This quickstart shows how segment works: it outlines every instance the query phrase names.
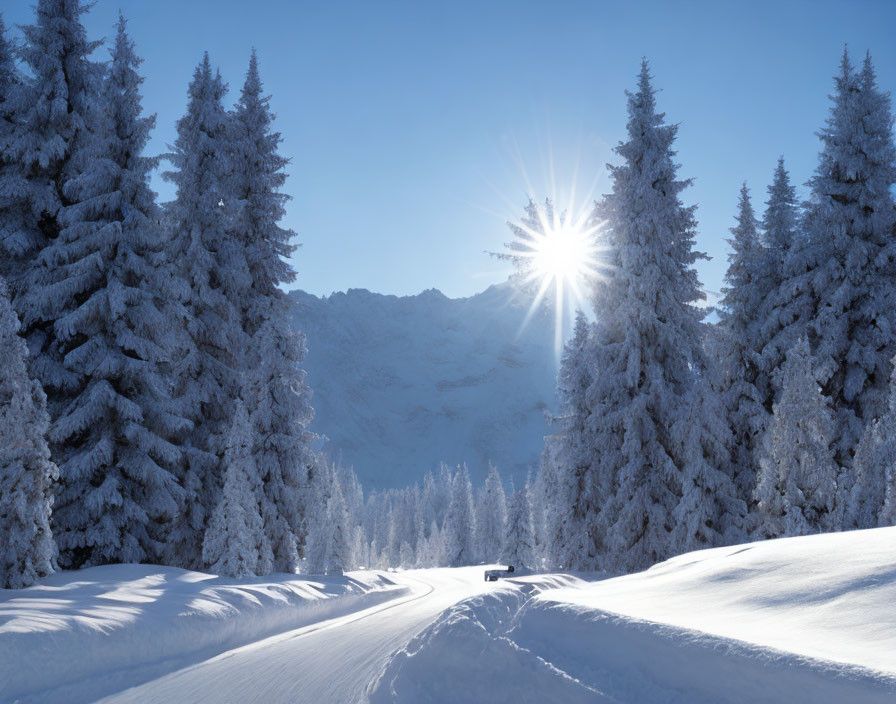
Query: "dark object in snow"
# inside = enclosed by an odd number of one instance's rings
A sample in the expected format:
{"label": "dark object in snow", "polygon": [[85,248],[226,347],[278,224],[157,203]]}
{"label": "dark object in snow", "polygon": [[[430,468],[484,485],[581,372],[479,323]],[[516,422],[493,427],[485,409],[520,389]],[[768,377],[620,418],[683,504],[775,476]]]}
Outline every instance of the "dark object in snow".
{"label": "dark object in snow", "polygon": [[485,570],[485,581],[496,581],[502,577],[506,577],[513,573],[514,573],[514,565],[509,565],[506,570],[497,569],[493,570]]}

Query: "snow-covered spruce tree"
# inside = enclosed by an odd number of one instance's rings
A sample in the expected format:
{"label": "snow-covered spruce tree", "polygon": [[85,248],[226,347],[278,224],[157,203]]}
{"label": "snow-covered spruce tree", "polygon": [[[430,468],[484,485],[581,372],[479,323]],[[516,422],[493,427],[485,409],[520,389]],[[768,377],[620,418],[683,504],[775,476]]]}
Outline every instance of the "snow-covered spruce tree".
{"label": "snow-covered spruce tree", "polygon": [[14,243],[25,226],[23,219],[26,215],[22,190],[16,187],[26,183],[18,165],[7,152],[13,133],[15,115],[10,101],[13,91],[18,90],[22,79],[17,69],[12,45],[8,40],[4,21],[0,14],[0,276],[7,277],[15,273],[16,264],[22,265],[9,254],[16,249]]}
{"label": "snow-covered spruce tree", "polygon": [[844,51],[830,116],[820,134],[823,147],[814,177],[810,180],[811,198],[807,208],[806,225],[809,238],[819,249],[818,265],[811,275],[817,301],[809,332],[816,375],[836,414],[834,445],[836,461],[845,468],[851,466],[851,455],[868,423],[886,411],[891,360],[894,354],[894,312],[896,308],[896,275],[892,263],[896,257],[896,209],[890,189],[896,181],[896,154],[892,134],[893,122],[888,94],[878,88],[870,56],[866,57],[861,71],[855,73]]}
{"label": "snow-covered spruce tree", "polygon": [[888,478],[896,464],[896,366],[894,366],[890,382],[888,409],[883,416],[867,424],[855,451],[851,479],[842,479],[838,498],[845,504],[843,529],[862,529],[893,524],[887,520],[881,522],[881,513],[887,498]]}
{"label": "snow-covered spruce tree", "polygon": [[310,446],[313,436],[306,430],[314,415],[310,405],[311,394],[300,366],[305,354],[304,337],[293,332],[289,317],[288,299],[280,286],[295,280],[295,273],[287,260],[296,248],[289,243],[296,235],[278,224],[285,214],[284,204],[289,197],[279,191],[285,183],[287,160],[278,153],[280,134],[273,131],[269,99],[263,95],[256,54],[253,50],[244,86],[231,116],[229,146],[233,168],[231,190],[234,198],[233,235],[243,245],[251,283],[242,302],[242,325],[246,334],[257,338],[245,360],[249,369],[259,369],[259,410],[252,414],[264,424],[259,429],[258,465],[268,500],[267,505],[274,513],[265,518],[279,570],[292,571],[296,565],[295,545],[305,543],[303,495],[314,463]]}
{"label": "snow-covered spruce tree", "polygon": [[476,556],[474,540],[475,530],[475,519],[471,484],[466,466],[462,465],[457,471],[453,479],[451,500],[448,509],[443,530],[443,559],[445,565],[453,567],[475,564]]}
{"label": "snow-covered spruce tree", "polygon": [[732,437],[733,459],[737,489],[741,497],[748,501],[756,483],[757,449],[768,418],[756,383],[761,366],[759,336],[761,321],[757,315],[765,294],[763,267],[765,260],[763,249],[759,241],[758,225],[745,182],[741,188],[735,227],[731,228],[729,264],[718,312],[720,320],[712,336],[717,388],[722,397]]}
{"label": "snow-covered spruce tree", "polygon": [[511,482],[511,487],[508,511],[505,546],[501,560],[507,564],[513,565],[517,568],[526,568],[531,569],[535,567],[535,546],[530,495],[530,489],[528,485],[515,490]]}
{"label": "snow-covered spruce tree", "polygon": [[171,440],[185,433],[190,423],[180,416],[168,392],[166,366],[172,361],[175,347],[173,333],[182,321],[165,298],[170,277],[165,261],[158,214],[148,179],[158,160],[143,155],[155,117],[141,117],[139,60],[120,16],[110,62],[92,124],[93,139],[77,153],[84,162],[78,176],[67,181],[62,191],[66,199],[56,216],[61,230],[38,256],[33,272],[44,284],[21,297],[31,309],[41,308],[53,325],[54,349],[61,355],[70,378],[66,392],[67,404],[57,412],[50,435],[60,463],[61,485],[53,516],[61,564],[70,567],[118,562],[160,561],[165,527],[179,514],[183,493],[174,474],[181,453]]}
{"label": "snow-covered spruce tree", "polygon": [[745,492],[736,486],[736,476],[731,462],[733,437],[727,422],[723,396],[717,394],[706,377],[700,377],[689,393],[687,406],[673,428],[673,434],[681,439],[684,464],[682,476],[681,499],[674,511],[675,526],[670,539],[677,553],[734,543],[744,537],[744,521],[747,511]]}
{"label": "snow-covered spruce tree", "polygon": [[305,543],[311,479],[315,464],[315,456],[311,448],[312,435],[307,429],[313,414],[309,402],[311,391],[304,381],[306,372],[299,366],[305,354],[304,337],[292,332],[284,320],[267,319],[254,337],[252,354],[255,358],[255,368],[250,372],[252,380],[251,398],[254,405],[252,416],[257,444],[254,450],[259,474],[263,483],[265,530],[274,551],[275,570],[294,573],[298,565],[299,551]]}
{"label": "snow-covered spruce tree", "polygon": [[261,484],[252,454],[253,442],[253,432],[248,412],[242,401],[237,401],[235,409],[233,422],[227,441],[224,459],[224,481],[219,503],[212,513],[203,541],[202,559],[212,572],[233,577],[269,574],[272,568],[273,558],[270,545],[264,532],[259,499]]}
{"label": "snow-covered spruce tree", "polygon": [[44,396],[39,384],[28,377],[26,366],[27,348],[23,339],[18,336],[19,322],[10,302],[4,280],[0,279],[0,547],[0,588],[23,588],[55,570],[57,549],[51,532],[50,520],[54,483],[58,477],[58,471],[51,459],[45,435],[49,425]]}
{"label": "snow-covered spruce tree", "polygon": [[594,512],[588,512],[580,496],[586,477],[590,471],[592,458],[591,430],[588,424],[589,408],[585,397],[592,380],[589,340],[590,325],[581,311],[577,311],[573,337],[564,347],[558,378],[559,413],[551,422],[558,428],[556,433],[546,437],[542,459],[541,480],[543,496],[544,550],[552,566],[567,569],[583,566],[588,557],[587,537],[596,516]]}
{"label": "snow-covered spruce tree", "polygon": [[323,573],[329,575],[341,575],[351,567],[350,542],[350,522],[341,488],[338,482],[334,482],[327,506],[328,535],[326,540],[327,546],[325,553]]}
{"label": "snow-covered spruce tree", "polygon": [[477,506],[475,542],[475,551],[480,562],[490,563],[500,558],[504,550],[504,541],[507,515],[506,506],[506,498],[501,478],[495,465],[491,465],[483,490],[480,494]]}
{"label": "snow-covered spruce tree", "polygon": [[176,199],[165,205],[168,225],[168,260],[176,266],[178,278],[185,284],[184,298],[190,342],[174,369],[175,396],[195,426],[189,436],[179,477],[186,494],[184,511],[173,527],[167,550],[169,564],[191,567],[200,566],[202,532],[221,487],[220,462],[238,385],[237,380],[245,352],[250,346],[242,327],[243,308],[251,283],[244,240],[232,234],[236,201],[232,194],[233,167],[229,142],[232,131],[222,101],[227,88],[219,74],[213,73],[207,53],[193,74],[186,114],[177,122],[177,134],[172,153],[167,156],[175,168],[163,176],[177,187]]}
{"label": "snow-covered spruce tree", "polygon": [[760,536],[769,538],[832,531],[840,528],[842,508],[837,505],[837,485],[838,471],[831,442],[834,430],[834,417],[828,400],[822,393],[814,376],[808,342],[802,337],[788,355],[780,374],[781,396],[777,403],[766,435],[756,496]]}
{"label": "snow-covered spruce tree", "polygon": [[794,190],[782,157],[778,160],[768,192],[768,198],[761,225],[763,242],[760,284],[764,290],[762,303],[755,317],[760,321],[758,347],[762,356],[755,383],[767,415],[771,415],[777,392],[772,376],[783,366],[786,355],[803,333],[812,308],[811,283],[807,273],[814,262],[813,252],[801,230],[801,215]]}
{"label": "snow-covered spruce tree", "polygon": [[642,63],[637,92],[628,95],[628,140],[616,148],[624,163],[610,167],[614,190],[600,204],[598,215],[607,222],[606,235],[611,267],[605,282],[596,287],[594,309],[601,311],[593,336],[593,368],[598,370],[587,392],[592,459],[583,487],[567,511],[595,519],[588,533],[584,567],[629,571],[642,569],[680,550],[669,540],[686,464],[703,451],[671,433],[684,414],[695,371],[704,367],[702,311],[692,304],[703,297],[693,264],[704,255],[694,250],[695,208],[684,206],[678,196],[691,182],[678,179],[672,148],[678,126],[663,124],[664,114],[658,114],[647,62]]}
{"label": "snow-covered spruce tree", "polygon": [[[66,200],[63,190],[65,183],[79,174],[79,162],[74,156],[90,139],[90,112],[96,93],[101,68],[88,58],[100,42],[89,42],[80,18],[87,8],[77,0],[38,0],[35,25],[23,27],[24,41],[18,52],[27,70],[4,89],[3,116],[11,128],[3,148],[3,168],[0,172],[0,191],[3,195],[0,223],[0,250],[3,274],[8,277],[11,296],[23,323],[23,330],[29,338],[53,324],[42,319],[39,310],[25,309],[19,301],[31,261],[58,233],[57,213]],[[43,359],[32,358],[31,366],[40,366],[41,379],[63,377],[58,356],[43,355]],[[43,333],[34,341],[38,347],[50,345],[51,340]]]}

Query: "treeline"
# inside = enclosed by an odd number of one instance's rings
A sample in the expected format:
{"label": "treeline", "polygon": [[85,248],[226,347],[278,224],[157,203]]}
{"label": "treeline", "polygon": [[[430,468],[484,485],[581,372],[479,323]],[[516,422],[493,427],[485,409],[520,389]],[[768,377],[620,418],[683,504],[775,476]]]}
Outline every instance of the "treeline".
{"label": "treeline", "polygon": [[142,113],[138,57],[121,18],[106,63],[93,58],[101,43],[89,39],[80,20],[87,7],[74,0],[38,0],[35,20],[13,44],[0,21],[0,272],[5,281],[0,298],[0,586],[21,587],[54,570],[121,562],[152,562],[238,574],[296,570],[308,532],[306,512],[314,487],[310,395],[301,366],[305,341],[291,331],[283,285],[296,277],[288,262],[294,233],[278,225],[284,214],[284,159],[254,53],[235,104],[225,105],[227,86],[205,56],[194,72],[165,177],[177,187],[175,200],[159,206],[148,182],[160,159],[143,155],[155,118]]}
{"label": "treeline", "polygon": [[707,324],[694,263],[705,255],[695,250],[696,212],[680,200],[690,181],[679,177],[673,145],[677,130],[658,110],[648,66],[643,64],[636,90],[628,96],[628,138],[616,148],[621,163],[609,167],[613,190],[596,205],[595,218],[606,224],[601,236],[607,252],[605,273],[593,287],[594,322],[580,314],[573,339],[566,346],[559,379],[561,407],[554,435],[547,437],[541,479],[547,490],[550,531],[547,552],[553,567],[632,572],[685,551],[748,540],[894,524],[896,511],[896,383],[890,381],[896,338],[896,217],[892,192],[896,171],[889,95],[879,88],[870,56],[856,69],[844,51],[827,121],[820,131],[821,151],[807,202],[799,203],[782,158],[775,168],[762,218],[756,216],[746,184],[741,190],[718,323]]}

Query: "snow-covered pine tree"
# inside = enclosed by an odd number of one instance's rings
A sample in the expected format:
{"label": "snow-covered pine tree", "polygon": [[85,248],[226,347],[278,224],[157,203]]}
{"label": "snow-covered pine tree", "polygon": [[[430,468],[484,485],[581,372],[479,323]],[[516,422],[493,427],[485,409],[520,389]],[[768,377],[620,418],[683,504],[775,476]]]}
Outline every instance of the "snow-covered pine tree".
{"label": "snow-covered pine tree", "polygon": [[501,478],[496,466],[491,465],[482,491],[477,506],[475,542],[475,552],[480,562],[492,563],[501,556],[504,551],[504,539],[506,527],[506,498]]}
{"label": "snow-covered pine tree", "polygon": [[288,546],[304,542],[302,491],[309,483],[309,474],[314,463],[310,446],[313,436],[306,430],[314,414],[310,405],[311,394],[300,366],[305,354],[304,337],[293,332],[288,316],[288,300],[280,285],[295,281],[295,273],[287,260],[296,248],[289,243],[296,235],[278,224],[285,214],[284,204],[289,197],[279,191],[285,183],[287,160],[278,153],[281,135],[273,130],[269,98],[263,95],[256,54],[253,50],[240,97],[231,115],[229,146],[233,168],[230,187],[234,200],[232,232],[244,249],[250,280],[242,306],[242,325],[246,334],[257,338],[245,360],[249,369],[259,369],[262,378],[257,385],[262,413],[253,413],[265,423],[259,429],[258,463],[268,500],[267,505],[278,514],[265,517],[280,570],[292,571],[296,563],[295,551]]}
{"label": "snow-covered pine tree", "polygon": [[679,503],[684,467],[697,450],[671,436],[671,429],[684,413],[695,370],[703,369],[704,312],[692,304],[703,297],[693,264],[704,255],[694,250],[695,208],[683,206],[679,196],[691,181],[679,180],[672,147],[678,126],[663,124],[664,114],[658,113],[647,62],[642,63],[637,92],[628,95],[628,140],[616,148],[624,163],[610,167],[614,190],[600,204],[598,215],[608,223],[605,232],[611,267],[604,283],[596,287],[594,309],[601,311],[593,336],[593,368],[599,370],[587,392],[592,458],[584,489],[566,510],[587,516],[596,514],[597,524],[587,535],[587,559],[590,567],[630,571],[642,569],[675,553],[670,537],[674,510]]}
{"label": "snow-covered pine tree", "polygon": [[800,228],[801,215],[796,196],[782,157],[779,157],[769,189],[761,227],[763,242],[760,284],[764,290],[762,303],[755,317],[760,321],[758,348],[761,353],[759,368],[755,383],[767,415],[772,413],[777,391],[772,377],[783,365],[786,355],[804,332],[806,323],[811,312],[812,299],[810,281],[807,275],[812,261],[812,251]]}
{"label": "snow-covered pine tree", "polygon": [[244,353],[250,346],[242,327],[242,311],[251,283],[244,241],[232,233],[236,203],[232,193],[233,162],[229,142],[232,131],[222,101],[227,88],[220,75],[213,72],[206,53],[190,81],[187,113],[177,122],[177,137],[168,158],[175,169],[162,175],[177,187],[176,199],[165,205],[168,224],[168,260],[176,266],[178,278],[185,284],[184,298],[190,342],[175,368],[175,395],[194,424],[179,477],[186,494],[184,512],[173,528],[168,547],[168,563],[195,568],[200,561],[202,535],[208,516],[218,498],[221,482],[219,467],[234,401],[238,393],[237,373],[244,363]]}
{"label": "snow-covered pine tree", "polygon": [[530,487],[527,485],[516,490],[511,482],[504,553],[501,557],[502,561],[517,568],[533,569],[535,565],[535,546],[530,495]]}
{"label": "snow-covered pine tree", "polygon": [[591,430],[588,424],[589,410],[586,393],[592,382],[592,375],[589,343],[590,325],[580,309],[576,315],[573,337],[565,345],[558,376],[559,413],[551,422],[559,429],[556,433],[546,437],[542,460],[541,483],[543,487],[543,497],[544,549],[551,565],[566,569],[582,566],[588,562],[587,536],[600,509],[600,504],[585,503],[582,489],[590,472],[592,459]]}
{"label": "snow-covered pine tree", "polygon": [[707,377],[700,377],[689,393],[687,406],[673,428],[673,433],[681,439],[684,462],[682,481],[681,498],[674,512],[675,525],[671,538],[673,552],[687,552],[736,542],[744,536],[744,521],[747,511],[745,491],[737,487],[731,460],[732,433],[726,420],[727,415],[723,397],[714,390]]}
{"label": "snow-covered pine tree", "polygon": [[0,14],[0,277],[8,277],[13,274],[17,261],[9,254],[16,249],[14,243],[24,227],[22,220],[26,213],[22,207],[23,203],[22,195],[15,186],[24,183],[24,175],[20,171],[19,166],[7,152],[13,133],[15,115],[10,101],[13,91],[18,89],[22,79],[17,69],[12,47],[7,37],[5,24]]}
{"label": "snow-covered pine tree", "polygon": [[58,478],[58,471],[51,459],[45,435],[49,425],[44,396],[39,384],[28,377],[26,366],[27,347],[23,339],[18,336],[19,322],[8,296],[5,282],[0,278],[0,547],[0,588],[23,588],[55,570],[57,549],[51,531],[50,520],[54,483]]}
{"label": "snow-covered pine tree", "polygon": [[863,529],[892,524],[888,519],[881,522],[881,514],[887,498],[888,479],[896,465],[896,364],[894,366],[890,382],[888,409],[883,416],[867,424],[855,451],[852,471],[849,477],[841,480],[839,495],[845,506],[843,529]]}
{"label": "snow-covered pine tree", "polygon": [[251,395],[254,405],[252,416],[257,444],[254,451],[259,474],[263,483],[265,530],[274,551],[275,570],[294,573],[298,565],[299,551],[306,540],[311,478],[316,461],[311,445],[313,436],[307,429],[313,415],[309,401],[311,393],[305,382],[305,371],[299,366],[305,354],[304,337],[292,332],[284,320],[269,317],[255,334],[252,354],[255,359],[255,368],[251,371],[252,385]]}
{"label": "snow-covered pine tree", "polygon": [[[61,488],[53,513],[61,564],[70,567],[118,562],[160,561],[165,528],[179,513],[183,495],[174,473],[181,451],[170,441],[188,430],[189,422],[180,416],[170,396],[165,370],[174,358],[175,342],[172,332],[180,328],[182,317],[165,298],[170,276],[164,257],[158,212],[148,180],[157,160],[143,155],[155,117],[141,117],[139,59],[128,36],[124,18],[120,16],[110,62],[92,124],[93,139],[77,153],[83,161],[80,174],[64,185],[65,200],[56,217],[61,230],[39,255],[33,271],[44,284],[21,297],[33,309],[42,308],[45,319],[53,321],[54,346],[71,378],[66,392],[67,404],[56,413],[50,435],[60,464]],[[34,297],[48,297],[44,305]]]}
{"label": "snow-covered pine tree", "polygon": [[341,575],[351,567],[350,542],[350,522],[341,488],[337,480],[333,485],[327,507],[328,532],[326,541],[327,547],[325,554],[323,573],[329,575]]}
{"label": "snow-covered pine tree", "polygon": [[757,315],[765,294],[763,267],[765,260],[763,248],[759,241],[758,226],[747,186],[745,182],[741,187],[735,227],[731,228],[729,264],[725,279],[726,283],[718,310],[719,322],[712,336],[717,390],[722,397],[732,437],[734,475],[739,496],[748,501],[755,487],[758,447],[768,418],[756,382],[761,368],[759,336],[761,321]]}
{"label": "snow-covered pine tree", "polygon": [[[100,42],[89,42],[80,18],[88,8],[77,0],[39,0],[36,7],[36,23],[22,28],[25,41],[18,52],[27,69],[11,87],[3,102],[4,118],[13,125],[4,148],[5,167],[0,173],[0,190],[4,195],[0,249],[12,299],[22,321],[23,331],[33,348],[49,348],[52,343],[52,322],[42,318],[40,309],[26,308],[20,301],[20,292],[41,282],[25,282],[31,259],[58,234],[57,212],[67,202],[63,190],[66,183],[78,175],[83,162],[75,158],[77,151],[91,140],[89,127],[100,75],[100,67],[88,58]],[[58,355],[45,354],[31,358],[32,376],[37,371],[53,406],[53,389],[47,388],[47,380],[63,387],[66,375]]]}
{"label": "snow-covered pine tree", "polygon": [[474,540],[475,530],[475,519],[471,484],[466,466],[462,465],[458,469],[453,479],[451,500],[448,509],[443,530],[443,557],[445,565],[453,567],[475,564],[476,556]]}
{"label": "snow-covered pine tree", "polygon": [[233,423],[227,440],[224,461],[224,481],[219,503],[212,513],[203,541],[202,559],[212,572],[233,577],[269,574],[272,568],[273,560],[270,545],[265,534],[259,501],[261,486],[253,456],[253,432],[248,412],[242,401],[237,401],[235,409]]}
{"label": "snow-covered pine tree", "polygon": [[780,373],[781,397],[777,403],[766,435],[756,496],[760,536],[770,538],[830,531],[840,529],[842,508],[837,505],[837,484],[838,472],[831,441],[834,430],[834,417],[828,400],[822,393],[814,377],[808,341],[801,337],[797,344],[790,352]]}
{"label": "snow-covered pine tree", "polygon": [[892,263],[896,256],[896,213],[891,188],[896,181],[896,153],[892,133],[893,121],[888,94],[879,89],[869,54],[859,72],[854,71],[845,50],[829,117],[825,127],[819,132],[823,147],[814,177],[810,180],[811,196],[806,218],[808,237],[819,249],[818,264],[811,276],[817,300],[809,331],[816,375],[836,414],[834,445],[836,461],[842,466],[851,467],[851,455],[867,425],[886,411],[891,360],[896,350],[893,327],[896,322],[896,276]]}

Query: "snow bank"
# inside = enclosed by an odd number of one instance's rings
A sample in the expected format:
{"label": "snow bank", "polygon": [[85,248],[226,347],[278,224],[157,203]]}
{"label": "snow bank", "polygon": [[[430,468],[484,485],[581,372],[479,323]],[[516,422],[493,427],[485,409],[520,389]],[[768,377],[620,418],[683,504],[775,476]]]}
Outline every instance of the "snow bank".
{"label": "snow bank", "polygon": [[343,577],[302,577],[284,574],[260,578],[232,579],[172,568],[146,565],[114,565],[56,574],[30,588],[18,591],[0,590],[0,702],[57,701],[71,702],[90,701],[265,637],[355,611],[404,594],[408,590],[376,572],[355,572]]}
{"label": "snow bank", "polygon": [[896,527],[763,542],[685,554],[638,574],[590,583],[559,576],[501,581],[494,592],[457,605],[394,657],[371,691],[373,702],[482,701],[607,701],[706,704],[721,702],[896,702]]}
{"label": "snow bank", "polygon": [[641,573],[540,594],[538,599],[583,607],[702,632],[813,658],[860,666],[896,676],[896,527],[767,541],[683,554]]}

